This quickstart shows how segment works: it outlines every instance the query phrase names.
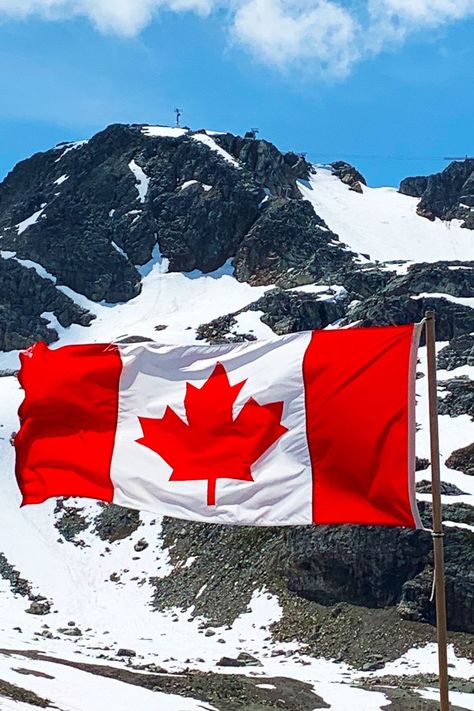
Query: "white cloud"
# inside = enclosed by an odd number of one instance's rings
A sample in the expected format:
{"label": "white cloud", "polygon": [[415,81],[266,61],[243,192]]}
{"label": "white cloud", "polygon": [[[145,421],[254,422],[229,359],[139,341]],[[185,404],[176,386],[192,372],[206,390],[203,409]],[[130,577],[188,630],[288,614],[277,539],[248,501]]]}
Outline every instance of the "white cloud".
{"label": "white cloud", "polygon": [[469,14],[474,12],[474,4],[473,0],[370,0],[369,7],[372,14],[385,14],[392,17],[398,18],[402,21],[416,23],[414,24],[427,23],[432,26],[449,21],[460,19]]}
{"label": "white cloud", "polygon": [[266,62],[275,64],[281,68],[295,61],[317,63],[323,71],[328,71],[333,74],[346,74],[349,68],[358,57],[356,38],[358,28],[353,16],[337,4],[328,0],[306,0],[306,2],[288,2],[284,0],[245,0],[237,10],[233,23],[233,34],[241,43]]}
{"label": "white cloud", "polygon": [[173,11],[193,11],[204,14],[210,11],[213,5],[213,0],[0,0],[0,15],[16,17],[26,17],[30,15],[37,15],[47,19],[57,20],[83,16],[88,18],[100,31],[114,33],[126,36],[133,36],[139,33],[146,25],[150,23],[157,12],[165,9]]}
{"label": "white cloud", "polygon": [[368,0],[368,11],[369,17],[366,41],[367,49],[379,51],[392,42],[403,41],[411,34],[425,31],[466,18],[474,14],[474,0]]}
{"label": "white cloud", "polygon": [[226,10],[222,15],[233,40],[265,64],[283,69],[299,64],[312,72],[335,76],[347,75],[355,63],[367,56],[381,51],[388,46],[403,42],[409,35],[429,30],[474,15],[474,0],[244,0],[0,0],[0,16],[25,18],[33,14],[52,20],[83,16],[88,18],[99,31],[129,36],[137,35],[160,11],[184,12],[191,11],[204,15],[219,10]]}

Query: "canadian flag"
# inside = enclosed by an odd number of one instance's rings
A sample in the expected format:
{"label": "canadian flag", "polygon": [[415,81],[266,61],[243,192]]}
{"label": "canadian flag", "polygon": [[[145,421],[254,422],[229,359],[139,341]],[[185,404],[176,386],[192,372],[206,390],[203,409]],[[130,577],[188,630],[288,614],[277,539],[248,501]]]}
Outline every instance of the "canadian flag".
{"label": "canadian flag", "polygon": [[147,343],[129,345],[105,344],[76,345],[52,349],[40,343],[21,354],[20,382],[26,393],[20,412],[21,427],[15,439],[17,457],[16,472],[24,504],[36,504],[58,495],[87,497],[184,519],[243,525],[282,525],[351,523],[420,527],[414,486],[415,382],[419,325],[394,327],[349,329],[308,332],[244,344],[171,346]]}

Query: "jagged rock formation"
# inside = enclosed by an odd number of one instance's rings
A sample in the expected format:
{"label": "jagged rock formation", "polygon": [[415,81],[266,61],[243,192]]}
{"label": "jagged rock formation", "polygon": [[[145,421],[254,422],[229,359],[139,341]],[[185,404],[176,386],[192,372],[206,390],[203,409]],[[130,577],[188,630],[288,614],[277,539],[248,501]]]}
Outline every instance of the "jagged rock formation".
{"label": "jagged rock formation", "polygon": [[350,190],[360,193],[363,193],[362,185],[367,185],[365,178],[355,167],[343,161],[336,161],[330,164],[334,171],[334,173],[344,184],[348,185]]}
{"label": "jagged rock formation", "polygon": [[474,382],[467,376],[462,376],[454,379],[443,381],[440,385],[441,392],[446,394],[440,401],[438,410],[440,414],[446,414],[452,417],[468,414],[474,422]]}
{"label": "jagged rock formation", "polygon": [[52,282],[39,276],[34,269],[8,258],[0,260],[0,350],[10,350],[26,348],[33,342],[42,340],[49,343],[57,339],[57,331],[48,327],[49,321],[43,314],[50,313],[57,319],[61,326],[67,327],[74,323],[86,326],[90,323],[94,316],[79,306],[55,287]]}
{"label": "jagged rock formation", "polygon": [[386,296],[385,293],[369,298],[349,311],[348,322],[357,322],[361,326],[380,326],[390,324],[397,325],[420,322],[428,309],[434,309],[437,315],[436,326],[437,340],[447,341],[470,332],[474,327],[474,310],[470,307],[440,298],[428,296],[420,298],[413,298],[409,296]]}
{"label": "jagged rock formation", "polygon": [[316,214],[309,203],[295,200],[280,199],[269,202],[261,217],[254,225],[241,242],[234,258],[235,274],[238,279],[256,285],[268,285],[273,284],[287,288],[315,282],[345,266],[350,266],[355,255],[342,245],[338,238]]}
{"label": "jagged rock formation", "polygon": [[283,154],[270,142],[263,140],[256,140],[252,138],[244,138],[227,133],[215,136],[216,142],[251,172],[256,182],[274,196],[300,198],[294,182],[298,179],[306,180],[312,169],[311,165],[303,157],[291,152]]}
{"label": "jagged rock formation", "polygon": [[[299,247],[313,235],[312,229],[324,224],[302,199],[294,181],[307,178],[310,167],[305,160],[292,153],[282,155],[271,143],[223,135],[215,139],[241,162],[221,156],[206,133],[187,132],[178,137],[144,135],[143,127],[113,125],[84,143],[63,145],[19,163],[0,186],[0,249],[9,256],[8,262],[0,261],[1,270],[13,273],[14,285],[0,279],[0,349],[22,348],[37,340],[54,341],[57,336],[40,314],[52,311],[62,325],[87,324],[91,317],[54,288],[54,284],[66,286],[94,301],[120,302],[134,298],[141,290],[140,266],[149,262],[158,243],[171,271],[213,271],[238,252],[240,278],[263,272],[270,257],[272,236],[280,230],[280,270],[285,269],[285,248],[303,226]],[[308,284],[328,263],[328,253],[293,281]],[[329,231],[321,234],[321,247],[338,238]],[[20,272],[19,260],[29,260],[36,271]],[[305,254],[297,258],[296,244],[287,266],[295,259],[302,269]],[[343,262],[348,260],[341,247],[332,250]],[[259,238],[267,244],[262,250],[256,246]],[[275,269],[263,279],[277,276]]]}
{"label": "jagged rock formation", "polygon": [[443,369],[450,370],[467,365],[474,365],[474,335],[469,334],[465,334],[451,340],[450,344],[442,349],[438,355],[438,367]]}
{"label": "jagged rock formation", "polygon": [[420,263],[411,265],[408,269],[406,274],[392,279],[383,291],[384,294],[398,296],[409,294],[414,295],[428,293],[436,293],[447,294],[457,297],[471,297],[474,292],[474,262],[462,262],[455,261],[451,262]]}
{"label": "jagged rock formation", "polygon": [[474,229],[474,159],[453,162],[444,171],[428,176],[409,177],[403,180],[400,185],[400,193],[420,198],[417,210],[420,215],[432,220],[438,218],[447,220],[456,219],[463,220],[465,228]]}

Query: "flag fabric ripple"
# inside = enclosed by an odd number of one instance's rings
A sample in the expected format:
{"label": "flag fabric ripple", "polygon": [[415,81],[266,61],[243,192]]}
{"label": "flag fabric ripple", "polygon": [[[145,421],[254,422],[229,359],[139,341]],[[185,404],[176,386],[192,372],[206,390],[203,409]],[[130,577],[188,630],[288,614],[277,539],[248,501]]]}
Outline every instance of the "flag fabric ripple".
{"label": "flag fabric ripple", "polygon": [[19,380],[26,393],[19,412],[21,427],[15,438],[17,478],[25,504],[37,504],[56,496],[86,497],[183,519],[238,525],[364,524],[421,527],[415,499],[415,378],[420,325],[342,329],[298,333],[269,340],[224,345],[94,344],[50,348],[40,343],[22,353]]}

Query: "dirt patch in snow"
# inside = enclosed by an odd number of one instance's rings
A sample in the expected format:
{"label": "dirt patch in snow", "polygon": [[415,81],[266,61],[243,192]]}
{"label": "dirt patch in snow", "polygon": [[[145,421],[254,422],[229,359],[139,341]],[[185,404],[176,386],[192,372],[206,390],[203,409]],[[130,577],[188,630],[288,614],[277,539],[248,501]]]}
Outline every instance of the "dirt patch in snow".
{"label": "dirt patch in snow", "polygon": [[51,707],[51,703],[49,700],[42,698],[33,692],[20,687],[0,679],[0,708],[1,706],[1,697],[10,699],[16,702],[20,702],[42,708],[46,708]]}
{"label": "dirt patch in snow", "polygon": [[[70,661],[48,656],[31,650],[24,651],[0,650],[1,654],[18,656],[67,666],[88,673],[144,688],[153,691],[196,699],[214,705],[221,711],[277,711],[284,710],[313,711],[330,707],[321,698],[314,693],[311,685],[297,680],[285,678],[251,677],[238,675],[205,673],[193,670],[176,674],[152,674],[101,665]],[[260,688],[263,683],[266,688]]]}

